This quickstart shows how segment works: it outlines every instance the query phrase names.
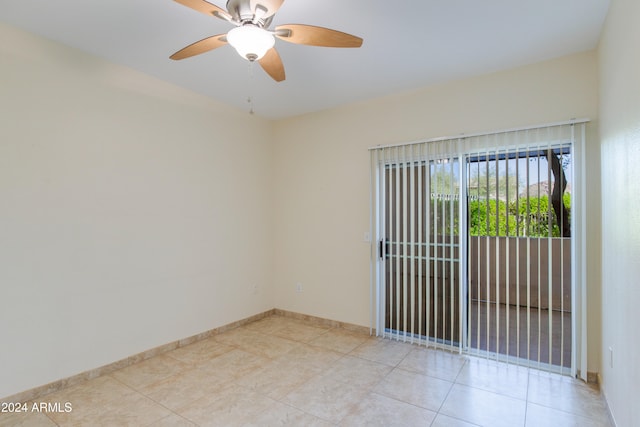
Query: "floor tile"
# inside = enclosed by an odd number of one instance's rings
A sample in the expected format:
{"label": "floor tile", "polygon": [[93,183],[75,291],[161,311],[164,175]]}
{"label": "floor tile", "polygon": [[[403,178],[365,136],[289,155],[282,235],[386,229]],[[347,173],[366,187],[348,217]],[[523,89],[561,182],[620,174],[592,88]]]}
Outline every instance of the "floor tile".
{"label": "floor tile", "polygon": [[82,427],[95,425],[114,426],[129,426],[136,427],[149,425],[166,417],[172,414],[169,410],[137,392],[120,399],[110,401],[100,405],[79,407],[79,408],[74,407],[72,411],[68,413],[54,413],[49,415],[55,422],[62,426],[78,426]]}
{"label": "floor tile", "polygon": [[379,383],[374,389],[375,392],[404,402],[437,412],[441,407],[454,383],[431,377],[420,374],[406,371],[396,368]]}
{"label": "floor tile", "polygon": [[526,427],[546,427],[550,426],[557,427],[609,427],[611,424],[602,420],[583,417],[555,409],[531,403],[527,404]]}
{"label": "floor tile", "polygon": [[299,426],[310,427],[329,427],[334,425],[334,424],[304,412],[291,406],[279,402],[275,402],[272,406],[267,409],[256,414],[247,421],[243,426],[250,427],[282,426],[301,427]]}
{"label": "floor tile", "polygon": [[403,343],[386,339],[379,338],[377,339],[369,339],[349,353],[350,355],[362,358],[376,362],[385,364],[396,367],[412,349],[412,345],[407,343]]}
{"label": "floor tile", "polygon": [[128,396],[135,394],[135,390],[124,384],[112,377],[107,375],[90,380],[51,394],[40,399],[38,401],[71,403],[73,410],[79,410],[85,408],[99,407],[113,401],[117,400],[121,401],[128,398]]}
{"label": "floor tile", "polygon": [[352,351],[357,347],[371,338],[367,336],[341,329],[332,329],[312,340],[310,344],[343,353],[348,353]]}
{"label": "floor tile", "polygon": [[529,385],[528,400],[529,402],[571,413],[577,415],[598,420],[603,423],[609,423],[608,419],[606,405],[597,387],[583,383],[582,381],[558,375],[540,372],[532,370],[529,377]]}
{"label": "floor tile", "polygon": [[350,356],[345,356],[337,361],[328,369],[322,375],[323,377],[369,389],[373,387],[381,381],[393,368],[385,364],[374,362],[368,360]]}
{"label": "floor tile", "polygon": [[429,349],[422,347],[414,347],[397,366],[405,370],[415,372],[449,381],[454,381],[460,372],[466,361],[467,357],[441,350]]}
{"label": "floor tile", "polygon": [[430,426],[436,415],[435,412],[377,394],[371,393],[363,398],[344,419],[340,422],[340,426],[360,426],[364,427],[377,426],[383,427],[406,426]]}
{"label": "floor tile", "polygon": [[308,342],[320,336],[328,331],[328,327],[313,326],[305,323],[306,322],[292,322],[287,325],[285,325],[274,332],[273,335],[291,340],[304,342]]}
{"label": "floor tile", "polygon": [[39,412],[33,412],[30,409],[26,412],[20,412],[0,413],[0,427],[55,427],[58,425],[55,423],[43,413]]}
{"label": "floor tile", "polygon": [[253,330],[246,326],[242,326],[223,333],[213,336],[212,339],[219,342],[230,346],[237,347],[241,347],[247,345],[256,339],[265,335],[263,333]]}
{"label": "floor tile", "polygon": [[249,422],[254,415],[266,411],[275,404],[275,401],[259,394],[236,385],[229,385],[221,388],[216,392],[208,395],[192,403],[180,411],[179,415],[201,426],[229,426],[242,425]]}
{"label": "floor tile", "polygon": [[330,378],[320,377],[315,377],[290,393],[286,397],[282,399],[283,403],[293,406],[303,411],[330,422],[337,423],[341,421],[345,416],[349,414],[352,410],[367,393],[366,389]]}
{"label": "floor tile", "polygon": [[234,349],[219,356],[198,364],[198,369],[216,376],[223,379],[237,379],[250,374],[257,369],[269,363],[269,359],[250,353],[238,349]]}
{"label": "floor tile", "polygon": [[220,389],[220,387],[228,381],[194,368],[190,370],[179,373],[160,381],[147,386],[140,389],[140,393],[146,396],[172,410],[177,411],[197,400]]}
{"label": "floor tile", "polygon": [[111,375],[119,381],[135,389],[138,389],[151,384],[162,380],[177,373],[191,368],[190,365],[165,355],[160,355],[146,360],[114,372]]}
{"label": "floor tile", "polygon": [[295,348],[299,345],[297,342],[272,335],[267,335],[243,328],[238,328],[228,333],[232,335],[222,334],[213,338],[227,345],[236,347],[246,352],[252,353],[262,357],[273,358],[281,356]]}
{"label": "floor tile", "polygon": [[171,351],[167,353],[168,356],[181,361],[192,365],[196,365],[210,359],[218,356],[234,349],[234,347],[223,344],[213,338],[209,338],[194,343]]}
{"label": "floor tile", "polygon": [[148,427],[197,427],[196,424],[176,414],[173,414],[159,420],[155,421],[151,424],[148,425]]}
{"label": "floor tile", "polygon": [[524,400],[527,396],[529,374],[529,370],[524,367],[498,362],[475,358],[469,358],[463,367],[456,379],[456,383],[458,383]]}
{"label": "floor tile", "polygon": [[79,425],[83,422],[88,422],[101,416],[107,408],[120,405],[125,406],[130,402],[141,397],[135,390],[112,377],[107,375],[90,380],[40,398],[37,402],[45,402],[65,404],[70,402],[71,412],[52,413],[48,415],[53,421],[67,425]]}
{"label": "floor tile", "polygon": [[441,414],[438,414],[433,422],[430,427],[480,427],[476,424],[468,423],[468,422]]}
{"label": "floor tile", "polygon": [[290,351],[273,360],[282,365],[303,369],[316,374],[325,370],[338,360],[343,357],[343,354],[323,348],[301,343]]}
{"label": "floor tile", "polygon": [[440,413],[466,421],[475,424],[483,425],[494,427],[513,427],[524,426],[525,419],[526,405],[525,401],[494,393],[458,384],[454,384],[441,409]]}
{"label": "floor tile", "polygon": [[300,364],[290,365],[281,361],[271,361],[271,362],[254,370],[250,375],[245,375],[237,380],[237,384],[258,393],[276,400],[280,399],[316,375],[313,371]]}
{"label": "floor tile", "polygon": [[300,344],[294,341],[272,335],[270,336],[261,335],[260,337],[253,341],[242,347],[245,351],[251,352],[260,356],[271,358],[275,358],[286,354],[299,346]]}
{"label": "floor tile", "polygon": [[282,316],[270,316],[248,324],[244,326],[244,328],[253,331],[260,333],[267,334],[273,334],[282,328],[288,325],[293,320]]}

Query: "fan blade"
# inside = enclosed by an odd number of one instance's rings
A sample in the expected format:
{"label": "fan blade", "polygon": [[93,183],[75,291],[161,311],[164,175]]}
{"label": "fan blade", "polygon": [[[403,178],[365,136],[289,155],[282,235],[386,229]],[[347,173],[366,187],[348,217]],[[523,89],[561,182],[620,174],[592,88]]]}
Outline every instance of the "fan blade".
{"label": "fan blade", "polygon": [[285,72],[283,64],[281,59],[278,53],[275,48],[271,48],[259,61],[261,66],[275,81],[280,82],[285,80]]}
{"label": "fan blade", "polygon": [[273,15],[277,12],[284,2],[284,0],[250,0],[250,7],[252,11],[256,12],[256,8],[259,4],[262,8],[266,10],[262,16],[261,14],[261,18],[267,18]]}
{"label": "fan blade", "polygon": [[193,9],[204,14],[211,16],[211,15],[228,21],[232,21],[232,17],[227,11],[204,0],[174,0],[176,2]]}
{"label": "fan blade", "polygon": [[298,24],[284,24],[276,27],[275,34],[278,38],[292,43],[315,46],[332,47],[356,48],[362,45],[363,39],[343,32],[322,27]]}
{"label": "fan blade", "polygon": [[190,45],[178,51],[169,57],[170,59],[177,60],[183,59],[207,52],[227,44],[226,38],[226,34],[220,34],[218,35],[212,36],[201,40]]}

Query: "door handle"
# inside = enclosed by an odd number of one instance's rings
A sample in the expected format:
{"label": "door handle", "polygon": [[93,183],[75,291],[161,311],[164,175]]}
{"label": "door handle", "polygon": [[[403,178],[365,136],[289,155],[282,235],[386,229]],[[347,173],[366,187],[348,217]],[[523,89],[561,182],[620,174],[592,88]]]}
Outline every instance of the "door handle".
{"label": "door handle", "polygon": [[389,248],[389,240],[387,239],[380,239],[378,243],[378,250],[379,260],[383,260],[388,258]]}

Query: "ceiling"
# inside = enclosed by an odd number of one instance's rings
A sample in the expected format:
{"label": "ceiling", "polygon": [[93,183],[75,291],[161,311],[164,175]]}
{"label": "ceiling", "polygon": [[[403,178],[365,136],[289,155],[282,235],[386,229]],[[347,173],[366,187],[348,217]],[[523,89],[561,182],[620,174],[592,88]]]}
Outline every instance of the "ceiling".
{"label": "ceiling", "polygon": [[[226,32],[233,27],[225,21],[204,15],[170,0],[20,0],[0,2],[0,21],[4,22],[197,92],[238,108],[248,110],[247,97],[252,96],[255,113],[266,118],[279,119],[448,81],[520,66],[595,48],[609,5],[608,0],[287,0],[275,16],[271,28],[284,23],[299,23],[327,27],[356,35],[365,39],[360,49],[339,49],[296,45],[277,39],[276,45],[284,64],[287,78],[284,82],[276,83],[256,64],[252,67],[229,46],[180,61],[173,61],[168,58],[175,51],[205,37]],[[226,0],[208,0],[224,9]]]}

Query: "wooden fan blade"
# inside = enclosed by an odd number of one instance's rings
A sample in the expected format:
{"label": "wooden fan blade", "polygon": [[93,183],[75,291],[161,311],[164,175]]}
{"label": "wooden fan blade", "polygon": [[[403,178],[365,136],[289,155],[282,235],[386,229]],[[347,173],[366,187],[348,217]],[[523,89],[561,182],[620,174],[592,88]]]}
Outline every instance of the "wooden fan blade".
{"label": "wooden fan blade", "polygon": [[285,80],[285,72],[283,64],[281,59],[278,53],[275,48],[271,48],[259,61],[261,66],[275,81],[280,82]]}
{"label": "wooden fan blade", "polygon": [[227,44],[226,38],[226,34],[220,34],[218,35],[212,36],[201,40],[190,45],[178,51],[169,57],[170,59],[177,60],[183,59],[207,52]]}
{"label": "wooden fan blade", "polygon": [[251,10],[255,12],[258,5],[262,6],[266,11],[262,17],[263,18],[267,18],[273,15],[277,12],[284,2],[284,0],[250,0],[250,6]]}
{"label": "wooden fan blade", "polygon": [[292,43],[315,46],[332,47],[356,48],[361,46],[363,42],[362,38],[339,31],[321,27],[299,24],[284,24],[276,27],[275,35],[281,39]]}
{"label": "wooden fan blade", "polygon": [[232,20],[231,15],[227,11],[204,0],[174,0],[174,1],[202,13],[210,16],[212,15],[217,17],[223,19],[230,21]]}

